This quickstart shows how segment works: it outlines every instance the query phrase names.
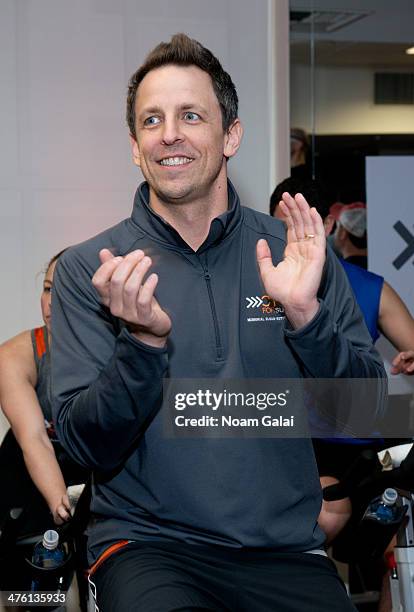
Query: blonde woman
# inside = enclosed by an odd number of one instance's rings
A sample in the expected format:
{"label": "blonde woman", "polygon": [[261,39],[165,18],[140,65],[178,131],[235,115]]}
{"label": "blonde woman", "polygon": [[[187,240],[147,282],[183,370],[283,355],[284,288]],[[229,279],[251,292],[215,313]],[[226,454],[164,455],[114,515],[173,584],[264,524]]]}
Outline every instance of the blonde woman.
{"label": "blonde woman", "polygon": [[41,308],[44,325],[35,329],[23,331],[0,346],[0,404],[11,426],[0,448],[0,487],[2,492],[0,505],[2,521],[11,508],[18,507],[26,511],[25,520],[35,524],[48,519],[47,509],[37,490],[41,493],[56,524],[61,524],[70,518],[70,507],[66,489],[69,480],[82,483],[85,479],[84,470],[74,464],[66,455],[57,440],[53,428],[50,391],[51,307],[51,295],[55,265],[62,251],[53,257],[47,267],[44,278],[41,299]]}

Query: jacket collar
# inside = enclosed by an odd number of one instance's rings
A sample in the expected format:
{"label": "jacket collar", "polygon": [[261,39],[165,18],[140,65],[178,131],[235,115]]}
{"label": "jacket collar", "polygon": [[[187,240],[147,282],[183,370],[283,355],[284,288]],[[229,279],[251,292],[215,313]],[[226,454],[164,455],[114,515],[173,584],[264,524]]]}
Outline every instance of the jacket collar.
{"label": "jacket collar", "polygon": [[[131,217],[134,224],[152,238],[176,249],[193,252],[190,246],[184,241],[176,230],[166,221],[161,216],[154,212],[149,203],[149,187],[147,182],[144,182],[139,185],[135,195],[133,209]],[[212,220],[208,236],[197,252],[200,253],[229,236],[240,224],[242,216],[242,212],[238,196],[231,182],[228,179],[228,209],[222,214]]]}

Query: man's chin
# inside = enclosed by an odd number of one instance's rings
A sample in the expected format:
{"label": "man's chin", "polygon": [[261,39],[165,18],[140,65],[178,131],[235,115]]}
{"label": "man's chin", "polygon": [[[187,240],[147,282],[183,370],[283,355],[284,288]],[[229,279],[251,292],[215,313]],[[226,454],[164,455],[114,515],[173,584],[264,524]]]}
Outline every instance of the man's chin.
{"label": "man's chin", "polygon": [[175,185],[177,186],[159,186],[159,184],[156,188],[152,188],[155,193],[157,198],[164,203],[169,204],[173,204],[177,205],[186,203],[193,200],[196,190],[191,186]]}

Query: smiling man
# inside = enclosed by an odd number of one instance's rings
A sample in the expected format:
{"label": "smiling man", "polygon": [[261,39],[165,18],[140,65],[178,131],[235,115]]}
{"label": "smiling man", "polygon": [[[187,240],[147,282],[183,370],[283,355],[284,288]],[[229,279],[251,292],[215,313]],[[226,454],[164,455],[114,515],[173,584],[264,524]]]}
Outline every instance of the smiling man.
{"label": "smiling man", "polygon": [[[238,150],[242,134],[235,86],[218,61],[203,45],[181,34],[157,46],[130,80],[127,113],[134,160],[147,180],[137,189],[131,218],[67,252],[56,270],[53,310],[54,338],[53,382],[57,429],[68,452],[78,461],[94,470],[89,547],[92,583],[99,610],[154,612],[199,610],[332,612],[353,609],[334,567],[323,551],[324,536],[316,523],[321,504],[321,492],[311,444],[309,439],[216,438],[209,433],[184,439],[166,436],[163,429],[162,380],[329,377],[384,377],[384,370],[361,321],[343,271],[333,256],[326,257],[323,224],[317,213],[299,196],[284,195],[282,204],[288,223],[287,238],[283,223],[241,206],[236,191],[227,178],[227,162]],[[270,315],[261,316],[261,304]]]}

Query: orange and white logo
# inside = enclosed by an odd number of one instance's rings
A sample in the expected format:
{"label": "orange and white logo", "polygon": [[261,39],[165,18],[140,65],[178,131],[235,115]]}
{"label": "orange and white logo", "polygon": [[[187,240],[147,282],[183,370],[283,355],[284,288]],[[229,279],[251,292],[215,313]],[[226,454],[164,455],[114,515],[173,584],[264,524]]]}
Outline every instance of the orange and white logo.
{"label": "orange and white logo", "polygon": [[260,309],[262,315],[270,315],[277,318],[277,319],[281,319],[285,317],[284,309],[282,305],[274,300],[274,299],[267,295],[260,296],[252,296],[246,297],[246,309]]}

